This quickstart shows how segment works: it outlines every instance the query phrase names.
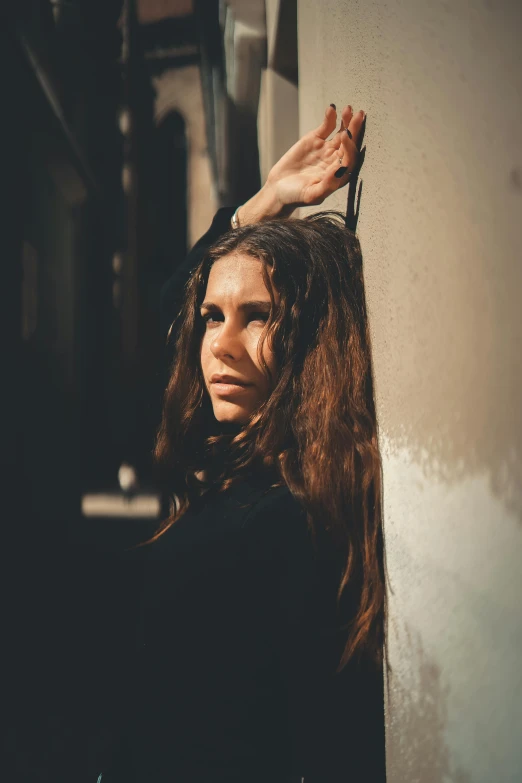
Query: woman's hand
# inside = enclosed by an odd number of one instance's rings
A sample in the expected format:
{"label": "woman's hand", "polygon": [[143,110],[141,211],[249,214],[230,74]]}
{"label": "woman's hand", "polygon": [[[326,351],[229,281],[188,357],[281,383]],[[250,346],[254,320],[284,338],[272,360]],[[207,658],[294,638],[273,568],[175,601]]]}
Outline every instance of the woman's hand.
{"label": "woman's hand", "polygon": [[339,130],[328,141],[328,137],[336,129],[337,112],[333,106],[329,106],[326,110],[324,119],[321,125],[301,138],[272,168],[262,189],[238,210],[238,219],[240,225],[258,221],[264,217],[291,214],[297,207],[320,204],[332,193],[347,184],[350,174],[356,165],[358,154],[358,143],[365,117],[363,110],[353,114],[351,106],[344,107],[341,114],[342,118]]}

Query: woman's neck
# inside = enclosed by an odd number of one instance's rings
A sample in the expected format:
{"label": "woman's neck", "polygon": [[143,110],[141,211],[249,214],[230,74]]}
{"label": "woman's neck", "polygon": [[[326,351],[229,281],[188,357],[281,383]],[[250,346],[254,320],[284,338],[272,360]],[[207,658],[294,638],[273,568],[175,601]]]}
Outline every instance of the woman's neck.
{"label": "woman's neck", "polygon": [[225,435],[236,435],[240,433],[244,425],[236,422],[219,422],[217,425],[217,433]]}

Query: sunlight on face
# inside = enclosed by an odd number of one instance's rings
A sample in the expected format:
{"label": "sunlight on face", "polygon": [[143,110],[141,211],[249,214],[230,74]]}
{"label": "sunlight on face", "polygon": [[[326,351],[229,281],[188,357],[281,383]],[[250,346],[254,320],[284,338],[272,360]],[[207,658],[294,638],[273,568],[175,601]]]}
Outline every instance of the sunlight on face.
{"label": "sunlight on face", "polygon": [[[215,417],[220,422],[246,423],[251,414],[270,394],[270,384],[258,360],[258,344],[269,315],[271,307],[270,297],[262,276],[262,261],[243,254],[237,253],[219,259],[212,266],[203,303],[200,312],[206,323],[205,331],[201,347],[201,367],[206,388],[211,400]],[[263,357],[275,379],[275,364],[273,354],[265,341],[263,348]]]}

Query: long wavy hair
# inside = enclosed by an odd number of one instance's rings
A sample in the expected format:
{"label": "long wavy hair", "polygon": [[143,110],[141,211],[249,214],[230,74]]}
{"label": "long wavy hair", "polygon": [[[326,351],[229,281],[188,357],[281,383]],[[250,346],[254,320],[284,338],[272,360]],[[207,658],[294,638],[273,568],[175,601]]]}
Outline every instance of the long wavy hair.
{"label": "long wavy hair", "polygon": [[[172,496],[172,512],[151,540],[158,538],[211,486],[223,491],[244,477],[269,474],[274,485],[285,484],[307,511],[308,523],[314,536],[327,534],[341,560],[338,603],[351,606],[350,620],[344,625],[343,649],[338,671],[353,657],[363,654],[382,662],[385,597],[381,500],[381,468],[373,393],[370,347],[359,240],[344,225],[340,213],[324,212],[301,219],[270,220],[230,232],[210,248],[188,282],[183,307],[174,325],[175,341],[173,370],[164,397],[163,415],[154,453]],[[234,252],[261,259],[264,279],[273,305],[260,340],[259,359],[266,373],[271,376],[262,359],[262,343],[267,339],[276,359],[277,373],[268,395],[239,432],[228,432],[216,422],[202,376],[200,354],[204,325],[200,312],[212,263]],[[274,293],[280,294],[277,306]]]}

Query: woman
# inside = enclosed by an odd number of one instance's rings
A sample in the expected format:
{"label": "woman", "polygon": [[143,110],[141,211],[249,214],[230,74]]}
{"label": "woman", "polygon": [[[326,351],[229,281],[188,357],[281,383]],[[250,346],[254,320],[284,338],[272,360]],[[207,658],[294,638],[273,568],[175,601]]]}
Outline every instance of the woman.
{"label": "woman", "polygon": [[[322,127],[302,139],[273,169],[264,190],[236,212],[232,228],[208,249],[207,243],[219,234],[223,214],[188,259],[184,274],[191,271],[176,329],[175,357],[155,452],[175,500],[172,513],[149,544],[140,630],[140,692],[119,753],[104,781],[273,783],[385,780],[381,662],[384,596],[379,495],[380,477],[360,252],[357,238],[331,213],[299,221],[268,218],[288,214],[299,204],[318,203],[345,182],[354,166],[364,116],[346,107],[340,131],[328,142],[335,120],[335,108],[328,108]],[[179,271],[166,297],[172,308],[182,275]]]}

